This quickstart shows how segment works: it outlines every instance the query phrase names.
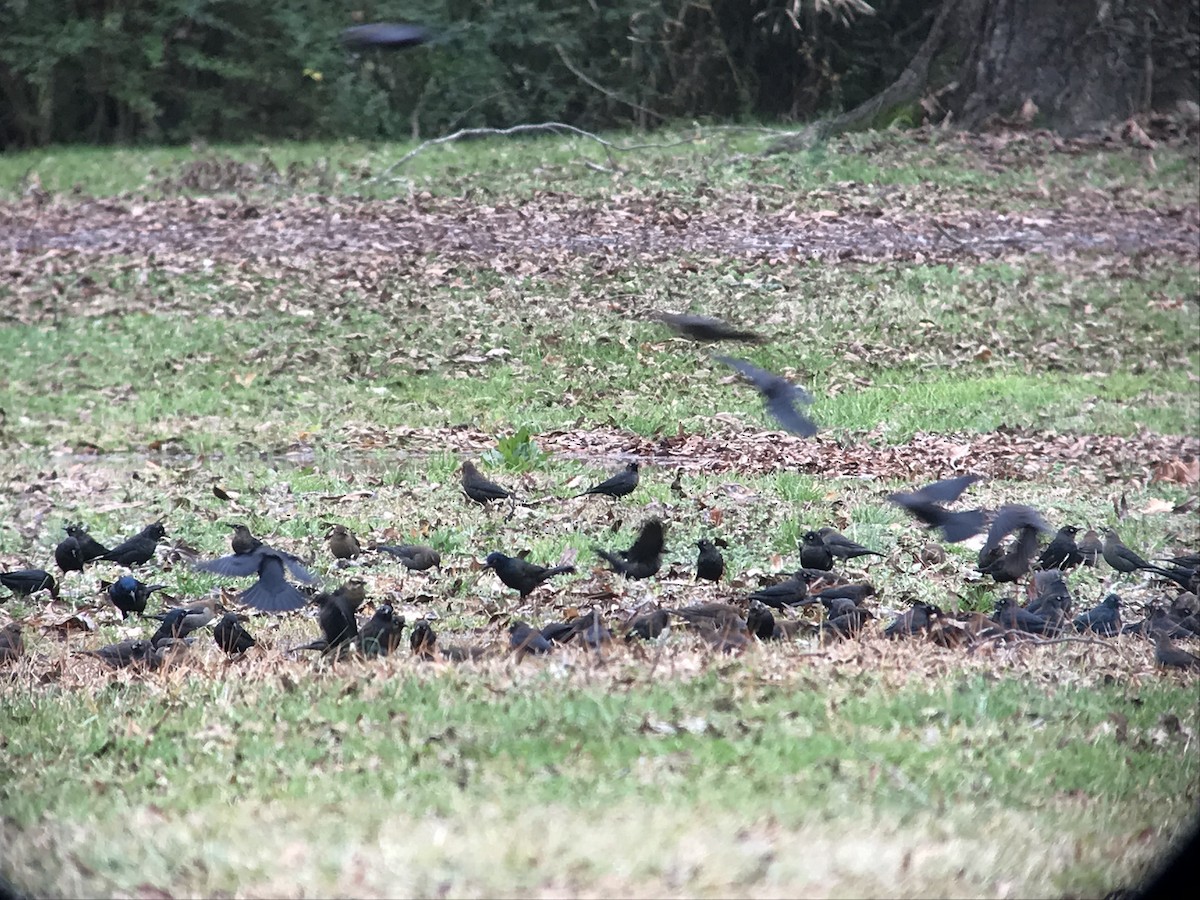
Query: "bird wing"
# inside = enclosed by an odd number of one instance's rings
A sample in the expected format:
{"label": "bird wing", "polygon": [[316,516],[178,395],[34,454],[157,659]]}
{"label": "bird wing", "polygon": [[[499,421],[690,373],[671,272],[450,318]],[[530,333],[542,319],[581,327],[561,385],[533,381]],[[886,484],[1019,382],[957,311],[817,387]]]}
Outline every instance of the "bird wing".
{"label": "bird wing", "polygon": [[257,553],[240,555],[229,555],[209,561],[196,563],[195,568],[202,571],[210,572],[228,577],[248,577],[258,574],[261,563],[261,556]]}
{"label": "bird wing", "polygon": [[340,36],[341,42],[350,49],[362,49],[370,47],[378,47],[388,49],[403,49],[429,42],[433,37],[433,31],[423,26],[404,23],[379,22],[350,27],[343,30]]}
{"label": "bird wing", "polygon": [[999,545],[1008,534],[1019,529],[1033,529],[1035,537],[1034,547],[1036,551],[1036,533],[1040,531],[1050,531],[1049,527],[1039,512],[1026,505],[1014,504],[1002,507],[998,512],[990,528],[986,542],[980,553],[982,557]]}
{"label": "bird wing", "polygon": [[[770,397],[766,402],[766,407],[773,417],[789,432],[805,437],[811,437],[817,434],[818,430],[815,422],[798,411],[794,406],[795,395],[791,396],[781,394]],[[796,389],[797,393],[807,396],[806,392]]]}
{"label": "bird wing", "polygon": [[662,523],[656,519],[650,519],[643,524],[637,538],[628,550],[623,553],[626,560],[632,562],[649,562],[662,553],[664,542],[664,533]]}
{"label": "bird wing", "polygon": [[929,501],[948,504],[955,501],[974,483],[982,480],[982,475],[968,474],[931,483],[920,488],[914,493]]}

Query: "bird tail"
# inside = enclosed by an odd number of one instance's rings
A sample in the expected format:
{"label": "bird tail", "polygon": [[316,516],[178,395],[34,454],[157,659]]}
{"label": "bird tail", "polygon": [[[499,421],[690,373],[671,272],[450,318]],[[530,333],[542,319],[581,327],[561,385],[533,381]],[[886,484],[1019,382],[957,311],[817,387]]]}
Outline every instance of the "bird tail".
{"label": "bird tail", "polygon": [[982,510],[977,509],[958,512],[948,512],[940,526],[945,540],[949,543],[957,543],[969,539],[983,530],[985,518]]}
{"label": "bird tail", "polygon": [[577,568],[573,565],[568,564],[553,567],[546,570],[545,575],[546,579],[558,574],[569,573],[575,573]]}
{"label": "bird tail", "polygon": [[292,586],[285,582],[281,588],[273,591],[266,588],[260,580],[242,593],[239,598],[243,604],[268,612],[285,612],[303,607],[306,602],[304,597]]}
{"label": "bird tail", "polygon": [[625,564],[625,560],[615,553],[596,547],[595,550],[596,554],[610,564],[614,570],[621,571]]}

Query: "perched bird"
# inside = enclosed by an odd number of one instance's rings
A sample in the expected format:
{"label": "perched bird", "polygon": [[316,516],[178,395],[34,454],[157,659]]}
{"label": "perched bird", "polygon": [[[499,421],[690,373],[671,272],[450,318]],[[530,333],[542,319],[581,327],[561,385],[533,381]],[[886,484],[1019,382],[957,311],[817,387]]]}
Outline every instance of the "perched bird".
{"label": "perched bird", "polygon": [[810,595],[810,600],[814,602],[823,602],[830,599],[847,599],[855,605],[861,605],[867,597],[874,596],[876,592],[874,586],[869,583],[864,582],[852,584],[837,585],[823,589]]}
{"label": "perched bird", "polygon": [[383,551],[398,558],[407,569],[417,571],[424,571],[434,567],[439,567],[441,563],[441,558],[439,553],[431,547],[424,545],[377,545],[375,549]]}
{"label": "perched bird", "polygon": [[69,538],[74,538],[78,546],[80,555],[84,563],[100,558],[109,551],[92,537],[85,526],[79,523],[72,523],[64,527]]}
{"label": "perched bird", "polygon": [[461,487],[465,496],[476,503],[485,504],[500,500],[515,499],[514,494],[500,485],[485,478],[471,461],[464,461],[461,466]]}
{"label": "perched bird", "polygon": [[1147,617],[1138,622],[1122,625],[1120,635],[1135,634],[1152,637],[1161,632],[1172,638],[1185,638],[1190,634],[1189,630],[1179,625],[1163,607],[1154,606]]}
{"label": "perched bird", "polygon": [[1174,581],[1173,573],[1150,563],[1122,543],[1121,539],[1115,530],[1110,527],[1103,530],[1104,538],[1102,546],[1102,555],[1106,562],[1116,571],[1123,574],[1130,574],[1140,570],[1150,571]]}
{"label": "perched bird", "polygon": [[1164,668],[1200,669],[1200,658],[1180,649],[1175,645],[1167,632],[1158,630],[1155,634],[1155,659],[1158,666]]}
{"label": "perched bird", "polygon": [[758,601],[750,601],[746,619],[746,626],[749,633],[760,640],[773,640],[777,639],[775,618],[769,607]]}
{"label": "perched bird", "polygon": [[681,608],[669,609],[669,612],[683,619],[692,626],[703,628],[745,630],[746,622],[739,608],[731,604],[719,602],[693,604]]}
{"label": "perched bird", "polygon": [[669,626],[669,613],[664,609],[658,608],[634,616],[627,624],[626,641],[635,637],[645,640],[652,640],[658,638]]}
{"label": "perched bird", "polygon": [[1089,567],[1095,567],[1102,556],[1103,545],[1099,535],[1094,529],[1089,529],[1082,538],[1077,540],[1077,548],[1080,554],[1082,565]]}
{"label": "perched bird", "polygon": [[402,632],[405,626],[405,617],[395,615],[392,605],[384,604],[376,609],[372,617],[359,629],[358,644],[360,651],[364,656],[385,656],[394,652],[401,644]]}
{"label": "perched bird", "polygon": [[835,559],[853,559],[868,555],[877,555],[882,557],[884,554],[866,547],[846,537],[830,527],[821,527],[817,532]]}
{"label": "perched bird", "polygon": [[819,625],[818,633],[819,637],[822,641],[830,639],[843,639],[857,636],[862,630],[867,620],[876,618],[871,612],[863,607],[856,607],[834,618],[827,619]]}
{"label": "perched bird", "polygon": [[15,662],[24,654],[24,647],[21,624],[11,621],[0,630],[0,664]]}
{"label": "perched bird", "polygon": [[390,50],[402,50],[432,42],[435,36],[432,30],[424,26],[406,23],[379,22],[348,27],[341,32],[340,40],[345,47],[352,50],[363,50],[371,48]]}
{"label": "perched bird", "polygon": [[910,609],[901,614],[885,628],[884,635],[888,638],[895,638],[903,636],[910,636],[928,630],[935,620],[943,616],[943,611],[936,605],[923,602],[918,602]]}
{"label": "perched bird", "polygon": [[654,311],[649,317],[666,325],[679,336],[699,342],[715,342],[727,340],[759,344],[765,343],[766,339],[757,334],[734,327],[719,319],[707,316]]}
{"label": "perched bird", "polygon": [[320,649],[327,655],[353,643],[359,632],[355,613],[358,605],[344,594],[320,592],[313,598],[312,603],[318,607],[318,624],[322,632],[323,647],[310,646],[310,649]]}
{"label": "perched bird", "polygon": [[712,541],[706,538],[702,538],[696,543],[699,551],[696,566],[696,578],[714,582],[719,582],[724,575],[724,560],[720,551]]}
{"label": "perched bird", "polygon": [[355,535],[345,526],[341,524],[332,524],[326,535],[329,550],[336,559],[352,559],[361,554],[361,548]]}
{"label": "perched bird", "polygon": [[851,613],[861,605],[850,598],[835,596],[820,597],[822,598],[813,597],[812,600],[819,600],[825,608],[827,618],[836,618]]}
{"label": "perched bird", "polygon": [[157,647],[164,639],[173,638],[185,638],[187,633],[185,621],[188,615],[188,609],[180,607],[165,612],[158,628],[150,639],[151,646]]}
{"label": "perched bird", "polygon": [[576,495],[575,498],[591,495],[605,495],[615,498],[629,495],[637,488],[640,479],[639,475],[640,463],[636,461],[631,461],[620,471],[604,481]]}
{"label": "perched bird", "polygon": [[158,543],[167,534],[160,520],[148,525],[135,535],[95,559],[111,561],[130,568],[144,564],[155,557]]}
{"label": "perched bird", "polygon": [[1077,616],[1073,621],[1073,625],[1076,631],[1082,632],[1090,630],[1098,635],[1109,636],[1119,633],[1121,627],[1120,604],[1120,598],[1115,592],[1107,595],[1099,605]]}
{"label": "perched bird", "polygon": [[1075,537],[1079,529],[1072,525],[1066,525],[1059,528],[1055,536],[1042,551],[1038,560],[1038,568],[1045,570],[1055,569],[1064,570],[1077,566],[1083,562],[1083,556],[1079,550]]}
{"label": "perched bird", "polygon": [[0,573],[0,584],[9,589],[14,597],[26,597],[43,590],[48,590],[52,599],[57,599],[59,595],[59,589],[57,583],[51,574],[43,570],[37,569],[28,569],[24,570],[13,570]]}
{"label": "perched bird", "polygon": [[733,368],[754,384],[762,396],[767,410],[787,431],[806,437],[813,437],[818,431],[815,423],[797,409],[797,405],[806,406],[812,403],[812,395],[783,378],[742,360],[723,356],[713,356],[714,359]]}
{"label": "perched bird", "polygon": [[121,611],[123,619],[128,617],[131,613],[144,614],[148,599],[152,593],[166,588],[162,584],[147,585],[131,575],[124,575],[112,583],[102,583],[110,600],[117,609]]}
{"label": "perched bird", "polygon": [[966,540],[983,530],[985,519],[983,511],[978,509],[959,511],[948,511],[943,504],[955,502],[968,487],[980,479],[978,475],[966,475],[931,483],[911,492],[899,492],[888,495],[888,501],[903,508],[919,521],[931,528],[939,529],[947,542],[956,543]]}
{"label": "perched bird", "polygon": [[245,653],[248,649],[256,644],[256,639],[239,623],[248,621],[250,617],[232,612],[226,612],[214,628],[214,641],[221,650],[231,656]]}
{"label": "perched bird", "polygon": [[750,601],[758,601],[772,608],[781,609],[785,606],[792,606],[803,605],[808,601],[811,576],[802,569],[783,581],[757,590],[749,595]]}
{"label": "perched bird", "polygon": [[1003,628],[1022,631],[1042,635],[1053,634],[1058,630],[1055,623],[1044,617],[1030,613],[1010,598],[1004,597],[997,601],[992,620]]}
{"label": "perched bird", "polygon": [[96,658],[113,668],[119,668],[134,665],[143,665],[148,667],[154,664],[153,647],[149,641],[141,640],[126,640],[99,648],[95,650],[82,651],[82,655],[89,656]]}
{"label": "perched bird", "polygon": [[634,543],[626,550],[612,552],[596,547],[594,551],[611,565],[613,571],[632,579],[646,579],[657,573],[661,565],[661,560],[665,539],[663,524],[658,518],[651,518],[644,522]]}
{"label": "perched bird", "polygon": [[235,555],[245,555],[254,553],[264,546],[263,542],[254,536],[247,525],[232,523],[228,526],[234,531],[231,540],[231,548]]}
{"label": "perched bird", "polygon": [[306,602],[304,596],[286,579],[285,569],[305,583],[315,582],[315,577],[305,569],[295,557],[263,545],[252,553],[236,554],[197,564],[195,568],[229,577],[248,577],[258,574],[258,581],[239,596],[240,602],[269,612],[281,612],[302,608]]}
{"label": "perched bird", "polygon": [[509,626],[510,640],[510,648],[515,651],[519,659],[529,653],[540,655],[548,653],[553,649],[553,645],[536,630],[523,621],[516,621]]}
{"label": "perched bird", "polygon": [[157,613],[150,617],[165,623],[170,617],[175,616],[182,611],[182,617],[178,619],[178,628],[179,633],[170,635],[176,637],[185,637],[197,630],[208,625],[215,619],[225,614],[225,607],[214,597],[210,597],[201,601],[181,607],[174,608]]}
{"label": "perched bird", "polygon": [[427,661],[436,660],[439,656],[443,659],[454,662],[478,659],[486,655],[486,650],[478,647],[446,646],[441,648],[438,643],[438,637],[430,622],[424,618],[414,623],[410,635],[410,646],[414,656]]}
{"label": "perched bird", "polygon": [[803,535],[800,550],[800,557],[801,567],[826,571],[832,570],[834,555],[818,532],[810,530]]}
{"label": "perched bird", "polygon": [[485,558],[484,567],[492,569],[505,585],[518,591],[522,600],[530,594],[539,585],[555,575],[576,572],[574,565],[562,565],[551,567],[538,566],[516,557],[510,557],[498,551],[493,551]]}
{"label": "perched bird", "polygon": [[54,553],[56,563],[63,573],[71,571],[83,571],[84,564],[99,557],[108,552],[107,548],[95,541],[81,524],[69,524],[65,526],[67,537],[56,546]]}

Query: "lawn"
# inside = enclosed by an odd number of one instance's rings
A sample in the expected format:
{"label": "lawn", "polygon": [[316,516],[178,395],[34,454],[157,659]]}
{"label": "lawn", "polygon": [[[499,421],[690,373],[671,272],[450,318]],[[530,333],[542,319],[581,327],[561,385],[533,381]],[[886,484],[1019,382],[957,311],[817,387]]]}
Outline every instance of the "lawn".
{"label": "lawn", "polygon": [[[30,895],[99,896],[1098,896],[1138,882],[1194,818],[1200,791],[1198,673],[1159,671],[1145,638],[942,647],[926,640],[886,641],[881,627],[917,600],[965,615],[1014,592],[975,571],[978,540],[929,554],[930,535],[885,499],[889,492],[968,471],[984,476],[962,505],[1032,504],[1054,525],[1112,526],[1147,558],[1200,549],[1195,458],[1200,454],[1200,219],[1195,149],[1058,141],[1040,135],[864,134],[784,157],[758,154],[769,138],[753,130],[687,129],[648,138],[606,134],[611,143],[663,145],[619,152],[578,137],[485,140],[431,147],[389,171],[411,147],[350,144],[146,150],[60,149],[0,156],[0,568],[50,568],[64,524],[80,521],[111,544],[161,516],[169,534],[140,578],[163,585],[150,610],[218,592],[231,608],[244,584],[195,570],[193,561],[226,554],[231,520],[304,559],[330,588],[354,576],[368,585],[364,618],[386,601],[411,622],[430,617],[444,640],[487,648],[480,662],[425,664],[409,654],[334,662],[290,649],[319,635],[312,611],[250,617],[259,647],[227,661],[205,629],[183,659],[159,671],[109,670],[79,651],[149,634],[149,622],[121,618],[98,587],[123,571],[107,562],[59,578],[62,596],[0,599],[0,624],[23,623],[26,654],[0,673],[0,873]],[[876,620],[854,641],[755,642],[730,656],[679,626],[655,643],[616,641],[597,654],[571,643],[542,658],[511,656],[505,628],[516,617],[541,625],[594,607],[616,629],[638,607],[734,601],[798,565],[796,541],[824,524],[882,552],[838,567],[848,580],[871,580]],[[743,356],[808,388],[821,432],[810,440],[780,433],[756,392],[709,353]],[[1121,575],[1102,564],[1069,574],[1077,611],[1119,591],[1128,622],[1179,592],[1143,575]],[[667,554],[656,578],[627,582],[602,568],[593,547],[624,548],[651,515],[667,523]],[[690,344],[648,317],[657,308],[717,315],[767,336],[762,346]],[[324,542],[331,521],[348,525],[364,545],[421,541],[440,550],[441,568],[411,573],[383,552],[335,561]],[[492,549],[578,567],[522,602],[481,564]],[[457,482],[463,458],[522,496],[513,510],[467,504]],[[642,461],[640,487],[626,499],[570,499],[632,458]],[[723,539],[726,576],[717,586],[692,580],[697,538]]]}

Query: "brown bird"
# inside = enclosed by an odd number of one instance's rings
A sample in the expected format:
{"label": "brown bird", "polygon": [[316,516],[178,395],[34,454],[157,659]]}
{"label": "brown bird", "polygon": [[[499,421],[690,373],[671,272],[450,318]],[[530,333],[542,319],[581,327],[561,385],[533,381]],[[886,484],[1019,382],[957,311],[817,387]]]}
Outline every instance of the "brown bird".
{"label": "brown bird", "polygon": [[1155,640],[1155,659],[1158,666],[1164,668],[1200,669],[1200,658],[1178,648],[1164,629],[1154,632]]}
{"label": "brown bird", "polygon": [[407,569],[417,571],[424,571],[434,567],[440,567],[441,559],[440,554],[431,547],[424,545],[377,545],[374,549],[386,552],[398,558]]}
{"label": "brown bird", "polygon": [[9,663],[18,660],[24,652],[24,647],[21,626],[16,622],[11,622],[0,630],[0,663]]}
{"label": "brown bird", "polygon": [[1077,549],[1082,559],[1082,565],[1090,567],[1095,567],[1102,555],[1103,547],[1099,534],[1093,529],[1089,529],[1082,538],[1077,539]]}
{"label": "brown bird", "polygon": [[486,504],[500,500],[515,499],[515,495],[500,485],[485,478],[471,461],[463,461],[461,468],[461,485],[464,495],[471,501],[482,504]]}
{"label": "brown bird", "polygon": [[669,626],[669,613],[664,609],[655,609],[635,615],[627,624],[626,640],[631,640],[636,637],[645,640],[652,640],[658,638]]}
{"label": "brown bird", "polygon": [[361,548],[355,535],[346,526],[339,524],[332,524],[326,537],[330,551],[336,559],[353,559],[361,553]]}

